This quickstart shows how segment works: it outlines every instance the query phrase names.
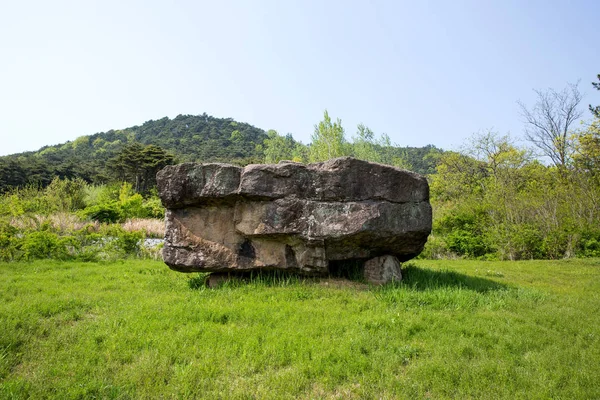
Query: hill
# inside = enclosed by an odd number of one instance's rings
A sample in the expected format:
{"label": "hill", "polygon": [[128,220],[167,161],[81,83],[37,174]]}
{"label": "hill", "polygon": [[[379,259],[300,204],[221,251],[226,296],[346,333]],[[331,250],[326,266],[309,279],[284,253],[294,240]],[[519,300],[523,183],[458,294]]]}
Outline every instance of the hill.
{"label": "hill", "polygon": [[[199,162],[226,162],[241,165],[264,162],[265,139],[269,137],[264,130],[242,122],[238,122],[230,118],[218,118],[205,114],[199,115],[179,115],[172,119],[165,117],[161,119],[147,121],[141,125],[83,136],[63,144],[42,147],[39,151],[21,153],[0,157],[0,193],[29,184],[36,184],[46,187],[56,175],[61,178],[81,178],[90,183],[100,184],[121,179],[120,175],[116,174],[113,161],[120,156],[128,145],[136,144],[157,146],[171,155],[174,162],[194,161]],[[443,152],[434,146],[429,145],[424,147],[415,147],[377,146],[379,150],[388,153],[393,159],[402,159],[406,167],[422,174],[434,174],[438,156]],[[297,144],[306,149],[306,146],[299,144],[288,134],[292,146]]]}
{"label": "hill", "polygon": [[126,145],[137,142],[146,145],[157,145],[174,156],[176,162],[195,161],[204,162],[219,161],[243,164],[262,161],[262,151],[260,147],[266,137],[265,131],[246,123],[237,122],[230,118],[218,118],[203,114],[201,115],[179,115],[173,119],[165,118],[148,121],[139,126],[82,136],[73,141],[53,146],[46,146],[35,152],[27,152],[0,157],[0,192],[12,187],[35,183],[45,186],[56,176],[63,178],[72,178],[79,177],[89,182],[102,183],[110,180],[110,172],[107,167],[107,162],[118,154]]}

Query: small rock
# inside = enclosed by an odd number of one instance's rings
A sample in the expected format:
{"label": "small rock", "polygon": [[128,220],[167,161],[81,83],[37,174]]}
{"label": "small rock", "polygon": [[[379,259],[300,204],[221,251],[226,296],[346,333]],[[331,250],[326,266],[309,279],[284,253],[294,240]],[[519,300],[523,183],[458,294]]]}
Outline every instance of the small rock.
{"label": "small rock", "polygon": [[211,273],[208,277],[206,281],[206,286],[210,288],[216,288],[222,285],[226,282],[236,278],[227,273]]}
{"label": "small rock", "polygon": [[374,285],[381,285],[392,282],[398,282],[402,280],[401,267],[397,258],[393,256],[388,255],[384,256],[373,258],[365,262],[364,269],[364,277],[367,282]]}

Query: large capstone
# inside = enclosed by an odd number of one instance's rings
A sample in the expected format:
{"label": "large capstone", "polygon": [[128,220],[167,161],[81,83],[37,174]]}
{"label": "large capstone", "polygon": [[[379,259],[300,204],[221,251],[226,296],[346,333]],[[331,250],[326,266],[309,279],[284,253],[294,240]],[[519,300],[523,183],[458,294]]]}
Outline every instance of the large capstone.
{"label": "large capstone", "polygon": [[[163,257],[168,267],[181,272],[246,272],[254,270],[283,270],[311,275],[326,275],[332,263],[337,266],[390,255],[402,262],[414,257],[421,252],[431,230],[432,214],[429,202],[429,188],[425,178],[412,172],[384,165],[345,157],[307,165],[292,162],[250,165],[243,168],[227,164],[205,164],[187,163],[164,168],[157,175],[159,195],[166,209],[166,233]],[[378,265],[388,271],[389,263],[371,262],[369,272]]]}

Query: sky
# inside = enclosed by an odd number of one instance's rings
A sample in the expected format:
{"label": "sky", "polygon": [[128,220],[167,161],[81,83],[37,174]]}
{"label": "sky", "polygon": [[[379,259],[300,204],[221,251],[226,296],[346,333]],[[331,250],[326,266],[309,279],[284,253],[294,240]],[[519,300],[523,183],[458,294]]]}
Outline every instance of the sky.
{"label": "sky", "polygon": [[590,86],[600,72],[599,1],[478,0],[466,1],[337,1],[321,0],[175,1],[1,0],[0,11],[0,155],[33,150],[111,129],[121,129],[167,116],[207,114],[249,123],[263,129],[273,129],[307,143],[326,109],[333,118],[340,118],[349,139],[356,133],[356,125],[363,122],[377,134],[386,133],[398,146],[424,146],[430,144],[446,149],[459,149],[476,132],[491,130],[521,139],[524,130],[517,100],[533,106],[535,99],[534,89],[561,88],[580,80],[584,110],[589,103],[600,104],[600,93]]}

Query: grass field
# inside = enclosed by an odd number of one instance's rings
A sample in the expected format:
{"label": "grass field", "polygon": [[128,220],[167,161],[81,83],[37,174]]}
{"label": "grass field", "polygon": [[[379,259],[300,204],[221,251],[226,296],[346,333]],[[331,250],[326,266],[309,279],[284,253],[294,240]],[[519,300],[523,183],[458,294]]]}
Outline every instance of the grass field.
{"label": "grass field", "polygon": [[357,399],[380,398],[471,398],[600,399],[600,259],[581,260],[510,262],[446,261],[417,261],[407,265],[403,284],[378,288],[338,280],[306,281],[288,278],[260,279],[244,284],[233,284],[214,289],[204,289],[198,276],[171,272],[163,263],[150,261],[125,261],[117,263],[40,262],[0,264],[0,398],[72,399],[111,398],[303,399],[324,398]]}

